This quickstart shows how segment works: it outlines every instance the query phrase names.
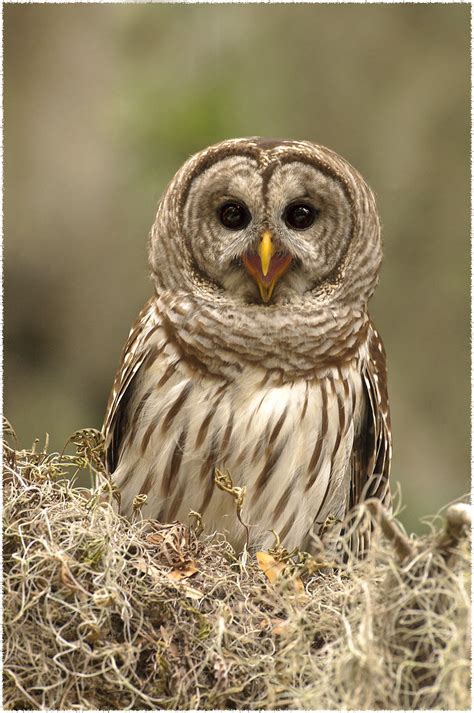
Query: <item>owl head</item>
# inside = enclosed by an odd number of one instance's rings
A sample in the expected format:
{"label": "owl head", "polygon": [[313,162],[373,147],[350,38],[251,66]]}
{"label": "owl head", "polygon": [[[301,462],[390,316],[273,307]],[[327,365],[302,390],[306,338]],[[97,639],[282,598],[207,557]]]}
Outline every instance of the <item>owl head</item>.
{"label": "owl head", "polygon": [[334,304],[357,305],[365,304],[375,288],[382,254],[379,224],[373,194],[363,179],[349,163],[329,149],[304,141],[272,141],[259,138],[227,140],[196,154],[183,165],[169,186],[159,206],[150,241],[150,260],[157,289],[177,292],[238,305],[253,305],[259,309],[282,305]]}

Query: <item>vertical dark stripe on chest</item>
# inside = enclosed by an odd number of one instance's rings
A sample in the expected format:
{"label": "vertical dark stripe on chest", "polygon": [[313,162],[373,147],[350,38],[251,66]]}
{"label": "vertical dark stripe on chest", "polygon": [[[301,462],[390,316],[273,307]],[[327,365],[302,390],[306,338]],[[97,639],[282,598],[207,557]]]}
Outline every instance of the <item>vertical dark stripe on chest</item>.
{"label": "vertical dark stripe on chest", "polygon": [[305,417],[308,405],[309,393],[309,385],[308,381],[306,381],[305,394],[303,406],[300,418],[300,422],[303,421],[304,417]]}
{"label": "vertical dark stripe on chest", "polygon": [[209,504],[213,495],[215,487],[214,480],[214,472],[217,456],[219,442],[218,431],[216,430],[213,434],[210,447],[207,454],[206,458],[202,464],[199,477],[201,485],[205,485],[202,500],[198,510],[203,515]]}
{"label": "vertical dark stripe on chest", "polygon": [[327,387],[324,383],[319,387],[320,389],[322,398],[321,417],[321,429],[320,433],[316,435],[317,440],[312,454],[308,468],[308,478],[305,491],[308,491],[313,485],[319,472],[323,446],[328,430],[328,404]]}
{"label": "vertical dark stripe on chest", "polygon": [[154,390],[153,387],[148,390],[140,400],[133,414],[132,419],[132,429],[130,435],[130,443],[132,444],[135,440],[140,420],[141,415],[144,409],[147,402]]}
{"label": "vertical dark stripe on chest", "polygon": [[332,379],[332,384],[333,390],[336,394],[338,409],[338,417],[339,415],[338,425],[335,442],[331,456],[331,473],[333,466],[333,462],[339,448],[342,437],[346,431],[346,405],[349,394],[349,389],[347,380],[343,380],[344,396],[336,391],[334,382]]}
{"label": "vertical dark stripe on chest", "polygon": [[185,447],[187,435],[187,429],[183,428],[180,435],[164,473],[161,485],[161,491],[164,496],[169,496],[174,481],[176,480],[181,464]]}
{"label": "vertical dark stripe on chest", "polygon": [[268,447],[271,448],[271,447],[277,438],[281,430],[287,416],[288,410],[288,406],[286,406],[276,424],[271,433],[268,443]]}
{"label": "vertical dark stripe on chest", "polygon": [[257,479],[252,501],[255,502],[262,493],[274,471],[280,457],[287,443],[288,438],[286,436],[274,449],[270,454],[264,466]]}
{"label": "vertical dark stripe on chest", "polygon": [[166,433],[169,429],[173,422],[173,421],[186,401],[192,389],[192,384],[189,380],[184,387],[169,410],[163,422],[161,432]]}

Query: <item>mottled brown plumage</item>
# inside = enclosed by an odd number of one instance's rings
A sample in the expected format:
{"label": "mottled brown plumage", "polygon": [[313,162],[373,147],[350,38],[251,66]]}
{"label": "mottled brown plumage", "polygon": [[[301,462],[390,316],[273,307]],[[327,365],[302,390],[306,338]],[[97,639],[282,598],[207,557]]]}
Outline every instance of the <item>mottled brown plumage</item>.
{"label": "mottled brown plumage", "polygon": [[147,494],[142,514],[164,520],[185,519],[191,509],[201,512],[208,530],[226,530],[237,548],[243,545],[245,533],[234,514],[233,500],[214,486],[214,468],[229,469],[235,485],[248,486],[243,518],[250,524],[251,545],[263,547],[273,542],[272,528],[279,533],[284,545],[311,548],[312,533],[317,534],[328,517],[342,519],[350,507],[366,497],[376,497],[390,505],[389,475],[391,450],[384,347],[367,313],[367,302],[375,288],[382,255],[379,224],[373,195],[361,176],[336,153],[308,142],[238,139],[215,145],[191,158],[176,175],[160,203],[150,239],[150,258],[155,290],[130,333],[112,392],[104,425],[107,447],[107,466],[121,491],[122,512],[130,514],[135,494]]}

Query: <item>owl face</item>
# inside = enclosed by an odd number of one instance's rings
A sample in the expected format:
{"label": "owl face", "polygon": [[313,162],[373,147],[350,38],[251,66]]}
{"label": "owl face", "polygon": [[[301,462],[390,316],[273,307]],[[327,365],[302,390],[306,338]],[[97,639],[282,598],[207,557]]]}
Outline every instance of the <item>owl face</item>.
{"label": "owl face", "polygon": [[322,283],[339,263],[349,244],[352,232],[351,206],[342,186],[336,179],[311,164],[298,161],[262,165],[254,158],[245,155],[222,158],[192,181],[183,210],[183,227],[190,251],[201,274],[207,276],[234,297],[250,302],[277,303],[291,300],[292,296],[306,293]]}
{"label": "owl face", "polygon": [[168,292],[177,298],[225,302],[250,312],[269,305],[318,311],[323,303],[333,306],[364,305],[375,289],[382,255],[379,224],[373,194],[363,179],[349,163],[329,149],[304,141],[271,141],[255,138],[229,140],[210,147],[190,158],[177,173],[161,202],[151,235],[150,260],[158,293]]}

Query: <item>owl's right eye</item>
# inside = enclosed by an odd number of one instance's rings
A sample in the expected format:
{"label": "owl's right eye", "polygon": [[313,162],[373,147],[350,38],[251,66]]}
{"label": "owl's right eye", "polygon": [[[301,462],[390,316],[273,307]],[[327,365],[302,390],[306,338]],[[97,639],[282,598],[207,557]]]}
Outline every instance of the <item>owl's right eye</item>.
{"label": "owl's right eye", "polygon": [[228,201],[218,208],[218,217],[223,226],[231,230],[242,230],[248,225],[251,219],[250,212],[244,204],[234,201]]}

